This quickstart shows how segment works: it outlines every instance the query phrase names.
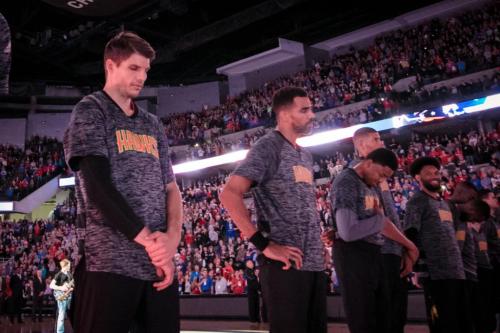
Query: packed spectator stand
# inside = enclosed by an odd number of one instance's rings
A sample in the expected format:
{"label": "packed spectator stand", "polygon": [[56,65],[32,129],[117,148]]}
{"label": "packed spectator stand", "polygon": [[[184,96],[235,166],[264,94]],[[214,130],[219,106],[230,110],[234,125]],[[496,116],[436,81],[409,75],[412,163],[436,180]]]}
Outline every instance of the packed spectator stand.
{"label": "packed spectator stand", "polygon": [[[247,240],[241,238],[239,231],[220,202],[218,196],[228,175],[224,174],[208,179],[199,179],[182,189],[185,216],[182,239],[175,257],[180,295],[199,295],[206,294],[219,295],[229,294],[240,295],[245,293],[245,263],[250,259],[258,268],[257,251]],[[440,159],[443,165],[442,174],[443,198],[449,198],[458,182],[469,181],[478,189],[489,189],[496,192],[500,191],[500,157],[498,150],[500,131],[493,131],[484,135],[473,131],[467,134],[431,136],[414,134],[411,141],[404,145],[391,140],[385,144],[398,155],[399,169],[389,182],[398,212],[403,217],[406,203],[419,187],[416,182],[408,173],[408,165],[419,156],[432,156]],[[3,276],[11,275],[18,269],[22,271],[24,290],[23,294],[28,310],[32,293],[32,281],[36,270],[41,270],[43,279],[48,283],[58,269],[58,262],[66,257],[75,263],[79,260],[75,225],[76,207],[74,196],[70,195],[64,204],[56,207],[51,219],[31,222],[24,220],[15,222],[3,221],[0,225],[0,257]],[[332,157],[319,157],[315,163],[315,179],[327,178],[327,182],[317,186],[316,194],[318,211],[324,230],[332,225],[332,217],[329,196],[331,180],[349,164],[354,155],[338,152]],[[325,271],[330,277],[329,291],[334,292],[339,289],[333,264],[327,261],[330,257],[326,251],[327,266]],[[46,303],[51,304],[51,293],[47,290]],[[4,296],[4,307],[8,307],[8,291]]]}
{"label": "packed spectator stand", "polygon": [[[365,48],[359,49],[352,48],[348,54],[334,55],[328,62],[318,63],[311,69],[268,82],[261,88],[245,92],[212,109],[204,105],[201,110],[186,113],[171,115],[163,119],[171,145],[203,143],[208,140],[218,146],[215,138],[222,134],[232,133],[259,126],[271,126],[274,121],[270,106],[273,93],[280,88],[286,86],[301,86],[309,92],[316,111],[320,111],[365,100],[371,98],[378,98],[383,108],[388,111],[394,108],[393,103],[399,99],[403,102],[416,102],[442,95],[443,91],[428,92],[421,88],[427,84],[494,67],[500,65],[499,28],[500,8],[495,4],[483,9],[464,13],[456,17],[445,19],[438,19],[404,30],[397,30],[376,38],[372,44]],[[394,94],[393,86],[398,80],[412,75],[416,75],[416,86],[402,94]],[[472,82],[461,87],[451,87],[449,94],[454,95],[467,93],[468,87],[477,83]],[[347,116],[348,120],[357,122],[356,113]],[[220,148],[208,149],[209,153],[220,151]],[[368,112],[367,119],[372,112],[360,110],[360,114]],[[210,131],[210,137],[206,138],[205,131]],[[371,109],[380,109],[380,105],[375,105]]]}
{"label": "packed spectator stand", "polygon": [[[175,115],[163,120],[171,145],[193,144],[188,153],[190,160],[219,155],[227,151],[248,148],[266,132],[262,130],[231,143],[222,143],[217,136],[260,126],[269,127],[275,123],[270,105],[273,93],[282,86],[297,85],[309,90],[317,112],[375,97],[377,102],[361,109],[347,113],[335,112],[317,121],[314,131],[350,126],[386,118],[399,113],[406,107],[447,99],[458,99],[474,94],[500,90],[499,74],[449,88],[442,87],[429,91],[423,88],[425,84],[500,65],[499,31],[498,26],[500,11],[497,5],[484,10],[466,13],[456,18],[438,20],[404,31],[397,31],[378,38],[367,48],[332,58],[330,62],[317,64],[313,69],[270,82],[260,89],[246,92],[215,108],[204,107],[201,111]],[[240,295],[245,293],[245,262],[252,260],[258,266],[257,251],[239,232],[218,198],[225,181],[225,175],[210,179],[202,179],[182,188],[184,212],[183,236],[175,258],[180,295],[229,294]],[[408,166],[421,155],[439,158],[443,166],[442,175],[443,198],[448,199],[458,182],[469,181],[477,188],[500,191],[500,157],[498,150],[500,130],[483,134],[473,131],[467,134],[431,136],[413,135],[411,142],[404,144],[393,138],[385,144],[398,155],[399,169],[389,183],[398,212],[403,217],[407,201],[419,187],[408,173]],[[23,296],[28,304],[32,296],[32,281],[36,270],[41,270],[43,278],[47,283],[46,302],[53,305],[48,285],[62,259],[67,258],[74,262],[79,261],[75,226],[76,208],[75,199],[71,196],[64,205],[57,207],[52,219],[30,222],[26,220],[0,223],[0,274],[6,277],[21,269],[24,286]],[[24,150],[11,146],[0,146],[0,197],[10,200],[20,200],[66,168],[61,143],[51,139],[35,137],[26,142]],[[332,156],[318,157],[314,165],[315,179],[328,178],[327,184],[317,185],[317,207],[324,229],[333,223],[328,197],[331,180],[345,168],[353,158],[352,154],[337,152]],[[418,83],[405,92],[394,93],[392,86],[397,80],[415,74]],[[339,290],[334,268],[329,261],[325,271],[330,277],[330,293]],[[2,291],[3,309],[8,308],[8,288]],[[207,139],[204,133],[212,129],[213,136]]]}
{"label": "packed spectator stand", "polygon": [[9,145],[0,145],[0,199],[12,201],[18,201],[44,184],[65,169],[66,165],[63,152],[62,143],[54,139],[50,138],[33,137],[26,142],[24,149]]}

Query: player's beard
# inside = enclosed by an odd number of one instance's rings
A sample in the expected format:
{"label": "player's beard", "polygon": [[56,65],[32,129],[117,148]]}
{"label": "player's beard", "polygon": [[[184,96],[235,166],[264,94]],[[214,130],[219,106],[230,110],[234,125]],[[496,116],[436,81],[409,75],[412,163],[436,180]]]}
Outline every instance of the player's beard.
{"label": "player's beard", "polygon": [[440,184],[436,185],[434,185],[430,182],[422,181],[422,185],[429,191],[434,192],[439,192],[439,191],[441,188]]}
{"label": "player's beard", "polygon": [[294,125],[293,126],[294,131],[301,136],[305,136],[309,135],[312,131],[312,127],[313,121],[311,121],[306,124],[302,126]]}

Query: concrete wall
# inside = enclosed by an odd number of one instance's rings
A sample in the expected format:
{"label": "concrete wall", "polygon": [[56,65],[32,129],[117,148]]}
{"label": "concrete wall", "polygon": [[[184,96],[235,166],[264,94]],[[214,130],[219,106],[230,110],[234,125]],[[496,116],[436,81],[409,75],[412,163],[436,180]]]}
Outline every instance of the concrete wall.
{"label": "concrete wall", "polygon": [[[293,58],[279,63],[278,65],[274,64],[252,72],[245,74],[246,89],[249,90],[262,87],[266,82],[279,78],[281,76],[293,74],[302,71],[306,68],[305,60],[303,56],[298,56]],[[230,84],[230,93],[232,97],[242,92],[236,92]]]}
{"label": "concrete wall", "polygon": [[138,107],[150,113],[157,115],[157,105],[150,101],[145,99],[143,100],[137,100],[136,103]]}
{"label": "concrete wall", "polygon": [[228,76],[229,92],[230,96],[236,96],[245,91],[247,88],[246,78],[244,74],[239,74],[235,75]]}
{"label": "concrete wall", "polygon": [[[465,82],[469,82],[474,81],[481,79],[486,76],[490,78],[496,73],[500,71],[498,68],[493,68],[465,75],[456,77],[450,79],[437,82],[425,85],[425,88],[430,90],[444,86],[449,87],[453,86],[457,86]],[[396,91],[403,91],[407,90],[410,86],[415,84],[416,80],[416,76],[412,76],[400,80],[393,85],[393,89]]]}
{"label": "concrete wall", "polygon": [[12,119],[0,119],[0,144],[5,144],[14,145],[20,147],[24,147],[26,135],[26,119],[20,118],[16,118]]}
{"label": "concrete wall", "polygon": [[228,81],[221,81],[219,82],[220,92],[220,104],[224,104],[224,103],[229,95],[229,85]]}
{"label": "concrete wall", "polygon": [[321,120],[329,114],[332,113],[340,112],[342,114],[347,114],[353,111],[357,111],[367,107],[375,102],[375,98],[370,99],[358,102],[329,109],[316,113],[316,116],[317,120]]}
{"label": "concrete wall", "polygon": [[250,90],[262,87],[265,83],[286,75],[293,74],[306,69],[306,62],[304,56],[298,56],[291,59],[281,62],[278,64],[272,64],[255,71],[242,74],[231,75],[228,77],[229,91],[230,96],[236,96],[247,90]]}
{"label": "concrete wall", "polygon": [[[181,296],[180,303],[180,317],[186,319],[192,318],[201,319],[244,319],[248,318],[248,302],[246,296],[221,295],[211,296],[202,295],[204,296]],[[407,317],[409,322],[424,322],[426,318],[423,292],[410,292],[408,298],[408,308]],[[327,315],[329,320],[340,321],[345,321],[345,313],[343,308],[341,295],[329,295],[327,298]]]}
{"label": "concrete wall", "polygon": [[58,140],[62,141],[65,129],[66,129],[70,119],[70,113],[41,113],[37,114],[28,114],[28,123],[26,137],[29,138],[36,135],[40,136],[53,137],[57,138]]}
{"label": "concrete wall", "polygon": [[[71,113],[67,112],[68,113],[30,113],[26,119],[0,119],[0,144],[4,144],[8,143],[23,147],[25,140],[33,136],[37,135],[39,136],[54,137],[61,141],[70,119]],[[156,113],[156,105],[146,100],[142,100],[137,103],[140,107],[154,114]]]}
{"label": "concrete wall", "polygon": [[307,68],[309,68],[313,66],[316,62],[324,62],[329,61],[331,57],[330,56],[328,51],[313,47],[306,47],[305,50],[305,64]]}
{"label": "concrete wall", "polygon": [[201,111],[204,104],[210,107],[220,105],[222,99],[226,99],[221,94],[220,82],[210,82],[199,84],[175,87],[158,87],[158,108],[157,112],[158,116],[162,117],[169,114],[176,113],[182,113],[192,111]]}
{"label": "concrete wall", "polygon": [[69,86],[54,86],[48,85],[45,89],[45,96],[64,97],[77,97],[86,95],[88,89],[83,90],[77,87]]}
{"label": "concrete wall", "polygon": [[495,73],[500,71],[498,68],[493,68],[486,70],[466,75],[457,77],[451,79],[438,82],[426,85],[425,84],[425,88],[431,90],[444,86],[449,87],[453,86],[457,86],[465,82],[475,81],[482,78],[486,76],[491,78]]}

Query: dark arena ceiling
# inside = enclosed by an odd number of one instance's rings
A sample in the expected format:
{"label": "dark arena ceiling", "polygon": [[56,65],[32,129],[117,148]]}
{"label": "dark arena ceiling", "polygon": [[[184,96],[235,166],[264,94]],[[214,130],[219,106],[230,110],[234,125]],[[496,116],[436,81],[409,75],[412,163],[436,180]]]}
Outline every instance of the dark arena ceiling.
{"label": "dark arena ceiling", "polygon": [[6,18],[11,28],[12,42],[12,59],[11,82],[41,82],[50,84],[99,85],[103,82],[102,63],[102,51],[107,39],[121,29],[134,31],[149,41],[158,53],[148,80],[148,84],[187,84],[221,79],[214,71],[218,67],[278,46],[278,36],[310,45],[362,27],[388,19],[438,1],[420,0],[374,2],[348,1],[262,0],[212,1],[186,0],[4,0],[0,2],[0,11]]}

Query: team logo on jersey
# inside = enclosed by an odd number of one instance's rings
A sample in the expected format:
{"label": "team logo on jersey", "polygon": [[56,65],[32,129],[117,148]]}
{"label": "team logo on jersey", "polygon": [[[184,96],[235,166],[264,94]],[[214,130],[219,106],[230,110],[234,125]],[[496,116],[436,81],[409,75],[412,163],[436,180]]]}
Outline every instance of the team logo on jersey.
{"label": "team logo on jersey", "polygon": [[459,241],[465,241],[466,235],[465,231],[464,230],[460,230],[456,232],[456,239]]}
{"label": "team logo on jersey", "polygon": [[373,195],[366,195],[365,198],[365,209],[367,210],[371,210],[375,208],[375,206],[379,206],[379,201],[377,197]]}
{"label": "team logo on jersey", "polygon": [[127,130],[116,130],[116,140],[118,151],[120,154],[126,151],[134,151],[138,152],[145,153],[152,155],[158,159],[159,158],[158,145],[156,138],[147,135],[141,134],[137,134],[131,131]]}
{"label": "team logo on jersey", "polygon": [[313,183],[313,176],[311,172],[306,168],[302,166],[298,165],[297,166],[293,166],[294,177],[296,183],[301,182],[307,183],[312,185]]}
{"label": "team logo on jersey", "polygon": [[446,210],[440,209],[439,210],[439,215],[441,222],[452,222],[453,220],[451,212]]}

